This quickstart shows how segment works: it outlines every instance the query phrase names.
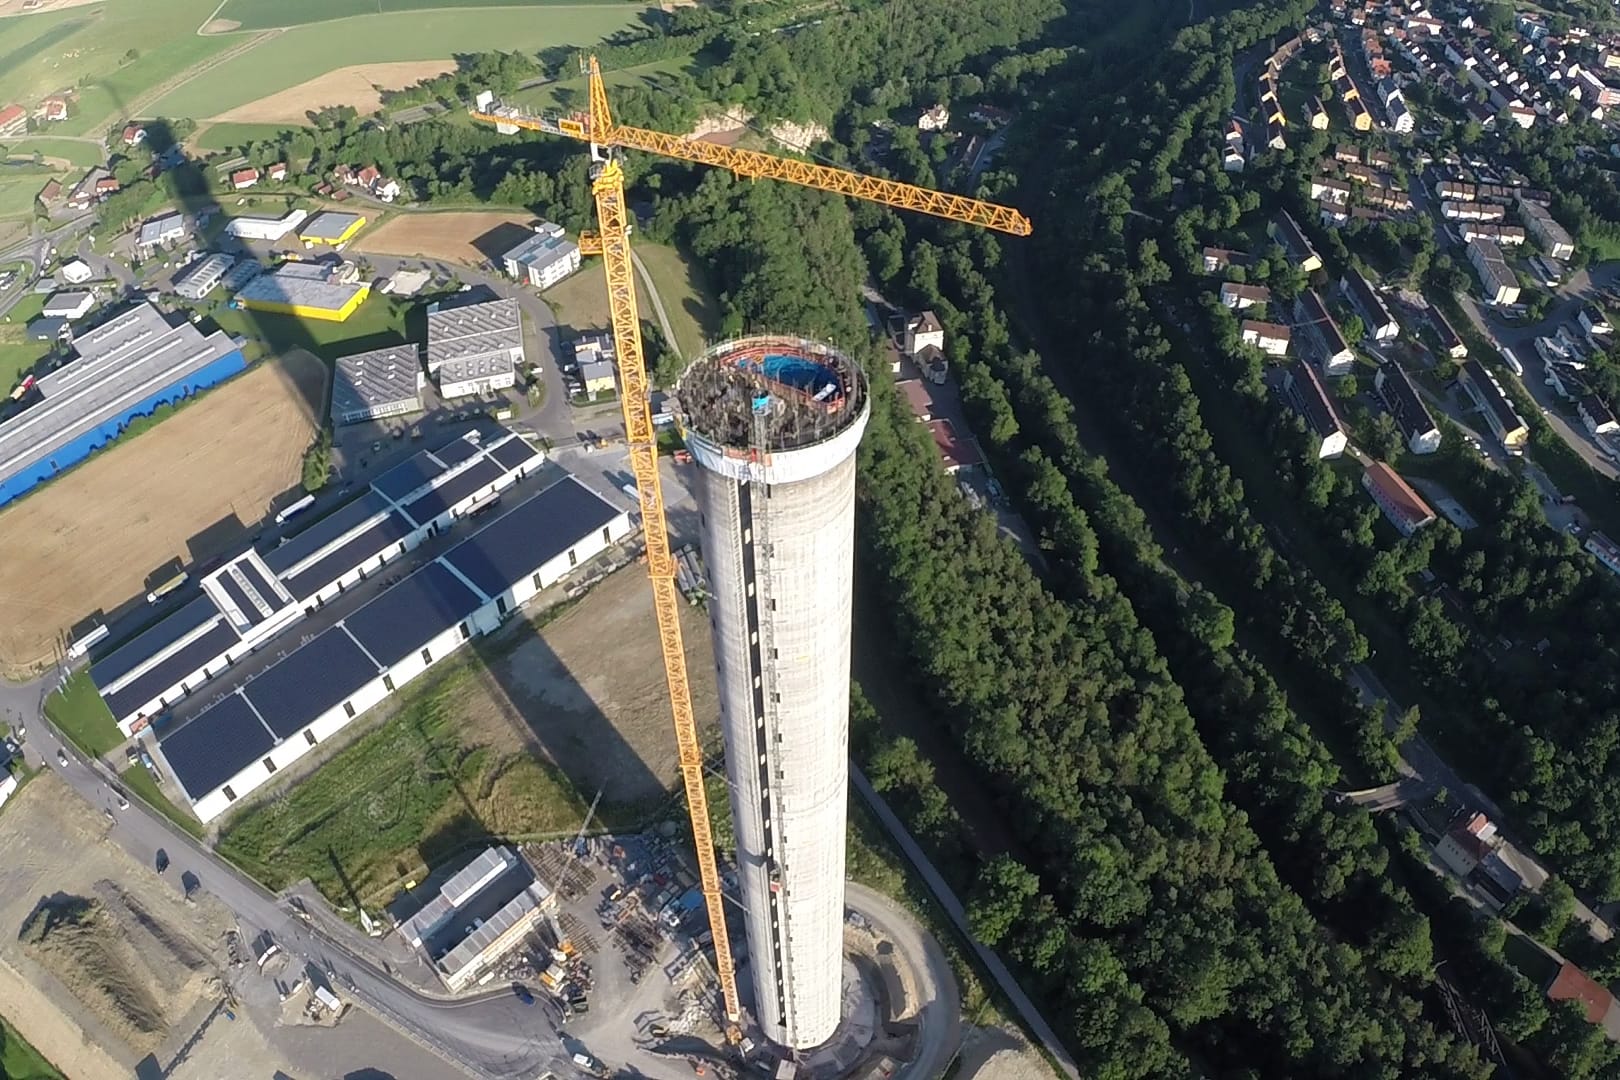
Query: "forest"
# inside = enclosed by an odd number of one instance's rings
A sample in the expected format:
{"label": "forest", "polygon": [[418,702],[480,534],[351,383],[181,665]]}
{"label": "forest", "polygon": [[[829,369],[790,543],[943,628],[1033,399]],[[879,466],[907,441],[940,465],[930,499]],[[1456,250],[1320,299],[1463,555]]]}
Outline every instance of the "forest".
{"label": "forest", "polygon": [[[934,303],[948,321],[963,389],[1016,457],[1005,473],[1041,529],[1054,571],[1049,585],[938,472],[930,443],[879,378],[860,480],[863,566],[946,734],[1017,834],[1017,845],[981,867],[972,890],[975,925],[1021,966],[1089,1076],[1153,1076],[1186,1071],[1188,1056],[1256,1074],[1485,1076],[1489,1067],[1432,1023],[1423,990],[1434,958],[1428,925],[1401,888],[1385,881],[1388,854],[1365,815],[1325,813],[1322,796],[1337,770],[1253,657],[1232,646],[1233,613],[1200,589],[1185,600],[1155,573],[1156,557],[1137,510],[1075,442],[1059,464],[1019,426],[1044,414],[1054,433],[1040,440],[1064,454],[1066,408],[1029,356],[1018,353],[985,274],[1003,258],[998,243],[951,227],[905,221],[885,211],[840,205],[812,192],[669,174],[660,183],[658,224],[711,263],[737,326],[791,324],[848,341],[865,340],[857,302],[864,262],[850,235],[858,231],[878,280]],[[873,776],[961,878],[986,861],[914,743],[879,735],[862,751]],[[1163,626],[1178,629],[1166,654],[1105,562],[1136,576],[1135,593],[1160,603]],[[1187,687],[1218,701],[1190,713]],[[1097,527],[1079,500],[1096,505]]]}

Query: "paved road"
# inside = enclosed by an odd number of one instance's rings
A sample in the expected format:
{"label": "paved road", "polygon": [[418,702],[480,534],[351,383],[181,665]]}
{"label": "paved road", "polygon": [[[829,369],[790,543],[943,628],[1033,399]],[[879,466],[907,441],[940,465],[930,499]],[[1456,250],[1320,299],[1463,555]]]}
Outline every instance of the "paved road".
{"label": "paved road", "polygon": [[[177,885],[188,872],[200,880],[200,889],[214,896],[248,927],[266,930],[289,952],[322,968],[337,991],[387,1020],[394,1028],[477,1078],[532,1077],[546,1068],[563,1074],[570,1058],[545,1010],[525,1007],[505,988],[480,998],[445,1001],[424,996],[398,983],[373,960],[359,932],[349,932],[347,941],[303,921],[287,905],[234,870],[169,821],[132,799],[128,810],[118,811],[109,836],[138,860],[153,866],[160,848],[171,858],[168,876]],[[41,720],[29,740],[37,758],[41,753],[78,794],[99,808],[111,806],[110,776],[102,765],[86,761]],[[54,758],[58,744],[70,758],[67,768],[59,768]]]}
{"label": "paved road", "polygon": [[905,854],[917,869],[950,919],[969,940],[975,952],[1019,1014],[1026,1026],[1071,1080],[1080,1080],[1080,1075],[1072,1057],[1062,1045],[1039,1011],[995,952],[973,939],[963,905],[903,825],[873,788],[859,768],[851,762],[851,781]]}
{"label": "paved road", "polygon": [[4,294],[0,294],[0,319],[22,298],[29,293],[31,284],[38,276],[46,260],[45,251],[48,246],[60,242],[66,237],[87,231],[94,225],[94,214],[87,212],[56,226],[43,234],[31,234],[27,239],[14,244],[0,252],[0,265],[18,262],[26,263],[26,273]]}
{"label": "paved road", "polygon": [[897,1071],[897,1080],[935,1080],[943,1074],[960,1049],[962,1026],[960,995],[949,962],[936,939],[917,925],[915,917],[885,895],[853,882],[846,883],[846,905],[864,916],[879,936],[888,940],[911,967],[922,1006],[915,1019],[919,1025],[918,1056]]}
{"label": "paved road", "polygon": [[1409,776],[1398,781],[1378,787],[1353,792],[1333,793],[1340,799],[1374,813],[1400,808],[1410,803],[1426,801],[1437,791],[1439,785],[1421,778]]}
{"label": "paved road", "polygon": [[1542,322],[1531,326],[1508,325],[1488,316],[1472,295],[1459,296],[1459,300],[1471,322],[1499,348],[1510,347],[1527,372],[1519,381],[1534,398],[1551,428],[1595,470],[1611,479],[1620,478],[1620,468],[1601,452],[1584,427],[1565,418],[1564,403],[1540,376],[1541,362],[1533,345],[1535,337],[1555,334],[1558,326],[1574,321],[1576,314],[1598,291],[1620,281],[1620,262],[1610,262],[1589,270],[1578,271],[1556,293],[1557,299]]}
{"label": "paved road", "polygon": [[[1433,792],[1443,787],[1461,808],[1482,810],[1497,826],[1505,841],[1498,851],[1499,856],[1518,873],[1528,889],[1538,891],[1550,875],[1545,867],[1528,847],[1514,840],[1506,816],[1497,804],[1453,769],[1422,736],[1418,734],[1398,748],[1411,778],[1421,782]],[[1366,703],[1382,702],[1386,707],[1386,724],[1393,727],[1400,714],[1400,707],[1370,669],[1360,664],[1352,672],[1351,681]],[[1594,938],[1604,942],[1614,935],[1613,928],[1585,903],[1577,899],[1575,915],[1587,924]]]}

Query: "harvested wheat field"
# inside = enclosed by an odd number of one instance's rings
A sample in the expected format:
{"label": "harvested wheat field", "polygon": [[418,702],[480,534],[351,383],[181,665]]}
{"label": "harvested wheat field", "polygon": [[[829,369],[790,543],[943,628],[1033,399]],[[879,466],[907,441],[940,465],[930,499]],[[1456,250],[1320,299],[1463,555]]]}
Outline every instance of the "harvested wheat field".
{"label": "harvested wheat field", "polygon": [[[505,655],[491,661],[478,679],[466,679],[453,709],[467,732],[477,732],[495,746],[510,740],[514,732],[560,767],[587,799],[600,787],[609,804],[630,804],[658,798],[677,784],[679,771],[668,696],[649,583],[643,566],[632,564],[610,575],[573,608],[534,634],[529,632]],[[708,621],[699,609],[682,606],[682,626],[694,713],[706,742],[717,733],[718,697]]]}
{"label": "harvested wheat field", "polygon": [[455,60],[437,60],[388,62],[356,65],[338,69],[208,118],[207,122],[270,123],[307,124],[309,112],[342,105],[352,106],[363,116],[375,112],[383,106],[380,89],[400,89],[456,69]]}
{"label": "harvested wheat field", "polygon": [[498,259],[532,233],[530,217],[512,212],[477,212],[412,213],[396,215],[368,234],[359,242],[358,248],[366,252],[437,259],[469,264]]}
{"label": "harvested wheat field", "polygon": [[[74,1078],[128,1077],[137,1059],[185,1037],[178,1027],[196,1006],[218,998],[218,968],[208,943],[218,941],[228,919],[210,900],[188,907],[173,888],[106,838],[107,825],[93,808],[70,792],[53,773],[45,772],[31,780],[7,805],[0,844],[0,930],[0,999],[8,1019],[49,1059]],[[22,995],[10,992],[23,984],[31,989]]]}
{"label": "harvested wheat field", "polygon": [[0,612],[0,672],[19,677],[53,661],[60,634],[99,610],[110,614],[132,600],[141,601],[153,575],[177,558],[190,565],[239,548],[276,499],[300,483],[302,457],[318,429],[324,401],[326,368],[315,356],[300,352],[280,360],[267,360],[146,431],[102,453],[0,513]]}

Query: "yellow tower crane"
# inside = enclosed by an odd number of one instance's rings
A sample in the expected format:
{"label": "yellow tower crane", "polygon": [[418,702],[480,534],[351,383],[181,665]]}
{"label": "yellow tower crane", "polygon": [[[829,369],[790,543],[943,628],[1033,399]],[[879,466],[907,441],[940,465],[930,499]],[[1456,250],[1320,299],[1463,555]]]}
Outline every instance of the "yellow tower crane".
{"label": "yellow tower crane", "polygon": [[592,190],[596,206],[598,231],[581,235],[581,253],[603,255],[630,465],[639,493],[647,561],[685,791],[730,1037],[735,1037],[740,1008],[702,770],[703,763],[690,696],[679,617],[679,597],[664,508],[630,251],[630,222],[625,200],[623,169],[613,149],[623,147],[727,169],[739,176],[780,180],[1023,236],[1031,232],[1030,222],[1016,210],[980,200],[750,150],[699,142],[652,130],[614,124],[596,57],[588,60],[589,115],[569,117],[531,114],[481,96],[471,115],[509,135],[523,128],[590,141],[593,159]]}

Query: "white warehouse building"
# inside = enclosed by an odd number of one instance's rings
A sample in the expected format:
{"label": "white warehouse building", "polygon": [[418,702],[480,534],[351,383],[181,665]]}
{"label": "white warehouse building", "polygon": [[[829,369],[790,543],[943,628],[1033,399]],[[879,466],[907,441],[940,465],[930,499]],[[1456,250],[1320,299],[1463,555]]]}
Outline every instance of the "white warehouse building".
{"label": "white warehouse building", "polygon": [[212,820],[359,716],[479,635],[491,632],[528,599],[630,534],[629,515],[570,476],[524,501],[442,555],[413,572],[180,725],[160,733],[159,752],[203,823]]}
{"label": "white warehouse building", "polygon": [[514,434],[486,440],[463,437],[433,451],[422,451],[377,479],[370,489],[270,551],[246,551],[203,579],[201,596],[91,663],[89,675],[121,730],[127,735],[141,730],[245,656],[275,640],[282,632],[426,539],[448,529],[454,521],[477,513],[542,464],[542,454]]}
{"label": "white warehouse building", "polygon": [[450,307],[435,305],[429,307],[427,319],[427,367],[429,374],[437,378],[442,396],[448,399],[490,393],[516,385],[516,369],[524,360],[521,314],[516,299],[502,298]]}
{"label": "white warehouse building", "polygon": [[232,218],[226,225],[226,234],[242,239],[268,241],[276,241],[299,227],[309,216],[307,211],[302,209],[291,209],[282,218],[271,218],[247,216]]}

